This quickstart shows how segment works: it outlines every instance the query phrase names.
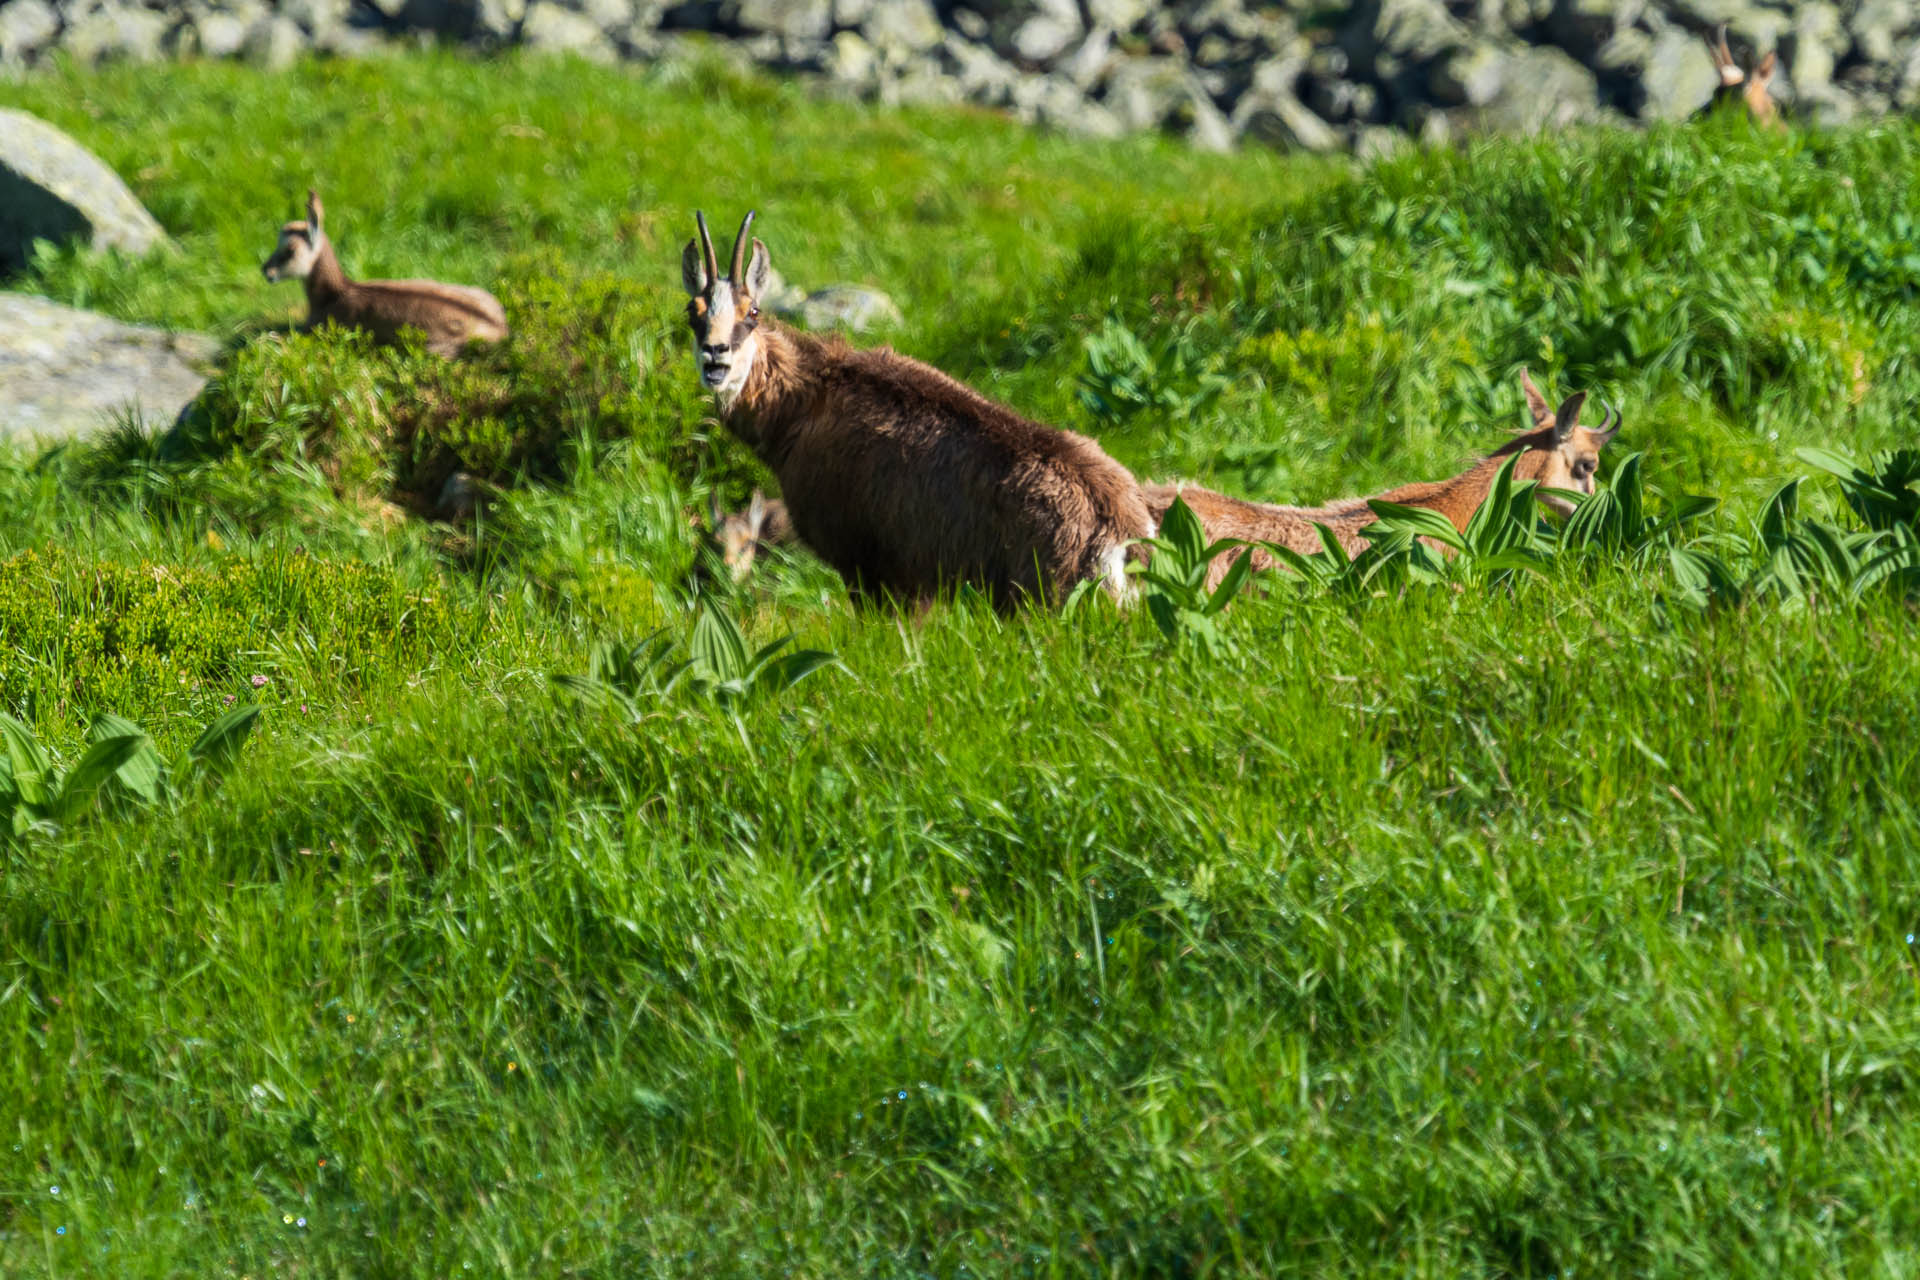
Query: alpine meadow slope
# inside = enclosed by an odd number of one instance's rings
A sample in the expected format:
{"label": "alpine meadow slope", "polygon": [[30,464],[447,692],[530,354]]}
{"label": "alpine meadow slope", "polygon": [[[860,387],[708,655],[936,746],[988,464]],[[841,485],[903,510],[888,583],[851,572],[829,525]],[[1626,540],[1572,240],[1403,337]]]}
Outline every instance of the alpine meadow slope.
{"label": "alpine meadow slope", "polygon": [[[233,707],[261,708],[228,773],[179,768],[151,804],[102,785],[90,805],[0,829],[0,1271],[10,1276],[1908,1275],[1920,1265],[1920,969],[1920,697],[1913,441],[1920,247],[1919,125],[1770,135],[1733,121],[1421,150],[1371,165],[1044,136],[978,112],[876,111],[695,59],[636,69],[425,53],[264,73],[226,64],[41,69],[0,86],[123,172],[178,246],[140,261],[45,250],[6,287],[223,338],[223,373],[177,429],[0,458],[0,708],[70,774],[104,712],[127,718],[173,763]],[[882,287],[906,318],[886,340],[1040,419],[1089,434],[1139,475],[1297,504],[1448,475],[1525,423],[1517,370],[1623,410],[1597,501],[1560,532],[1515,490],[1443,561],[1404,515],[1351,573],[1255,579],[1225,611],[1185,587],[1171,546],[1148,608],[1120,614],[1096,597],[1007,619],[967,596],[912,617],[851,609],[835,577],[802,554],[768,556],[743,585],[713,571],[689,518],[768,482],[748,452],[706,421],[674,273],[692,212],[749,208],[790,280]],[[287,334],[304,302],[257,271],[308,185],[350,273],[473,281],[500,294],[514,337],[454,365],[338,332]],[[449,526],[421,514],[455,471],[489,495],[475,521]]]}

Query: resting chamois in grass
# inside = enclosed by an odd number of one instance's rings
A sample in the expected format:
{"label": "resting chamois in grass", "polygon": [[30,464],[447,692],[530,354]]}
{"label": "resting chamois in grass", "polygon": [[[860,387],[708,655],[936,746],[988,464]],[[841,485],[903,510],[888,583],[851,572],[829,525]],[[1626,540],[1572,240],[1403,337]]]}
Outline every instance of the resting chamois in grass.
{"label": "resting chamois in grass", "polygon": [[700,236],[685,247],[682,268],[702,382],[713,391],[721,421],[771,468],[779,482],[795,535],[842,576],[856,602],[887,596],[918,605],[962,584],[982,591],[1002,610],[1030,601],[1058,602],[1078,582],[1097,579],[1118,599],[1130,594],[1124,568],[1130,542],[1154,529],[1134,477],[1087,438],[1030,421],[926,365],[885,348],[863,350],[781,326],[759,311],[771,270],[767,248],[749,235],[754,213],[747,213],[736,239],[729,274],[722,276],[703,214],[696,216]]}
{"label": "resting chamois in grass", "polygon": [[[1566,489],[1592,495],[1599,454],[1617,433],[1619,422],[1611,412],[1595,430],[1578,425],[1585,392],[1573,394],[1554,411],[1524,369],[1521,375],[1533,427],[1449,480],[1408,484],[1374,496],[1345,499],[1319,507],[1304,508],[1250,502],[1187,484],[1154,484],[1143,487],[1149,509],[1157,525],[1177,496],[1193,510],[1210,540],[1231,538],[1273,543],[1307,556],[1325,550],[1317,526],[1326,526],[1351,558],[1368,546],[1362,531],[1378,518],[1367,503],[1374,499],[1435,510],[1463,532],[1488,494],[1505,460],[1517,453],[1514,480],[1536,482],[1541,489]],[[1239,552],[1218,556],[1209,570],[1209,586],[1217,585]],[[1539,501],[1562,516],[1572,513],[1567,500],[1542,492]],[[1251,550],[1255,570],[1271,567],[1273,556],[1257,546]]]}
{"label": "resting chamois in grass", "polygon": [[1757,61],[1750,74],[1743,72],[1735,60],[1726,40],[1727,27],[1723,23],[1707,44],[1722,83],[1715,91],[1707,110],[1714,111],[1731,102],[1742,103],[1753,123],[1766,128],[1783,130],[1786,126],[1769,91],[1777,64],[1776,52],[1770,51]]}
{"label": "resting chamois in grass", "polygon": [[709,497],[709,511],[711,535],[725,565],[736,582],[743,581],[748,577],[761,550],[768,547],[790,545],[794,540],[794,531],[784,503],[778,499],[768,500],[760,489],[755,489],[746,511],[727,513],[720,508],[717,497]]}
{"label": "resting chamois in grass", "polygon": [[391,343],[405,327],[424,331],[427,350],[443,357],[456,356],[469,342],[496,342],[509,333],[504,310],[493,294],[478,288],[417,279],[356,281],[347,277],[323,228],[321,199],[310,188],[307,203],[308,219],[284,223],[275,252],[262,264],[262,275],[272,283],[288,277],[303,280],[310,308],[305,328],[313,329],[329,321],[370,332],[380,342]]}

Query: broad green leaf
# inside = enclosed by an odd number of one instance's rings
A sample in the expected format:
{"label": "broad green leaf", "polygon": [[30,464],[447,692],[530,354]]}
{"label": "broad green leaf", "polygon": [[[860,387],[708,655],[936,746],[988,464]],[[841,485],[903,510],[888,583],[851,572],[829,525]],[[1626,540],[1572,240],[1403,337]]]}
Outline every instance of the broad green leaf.
{"label": "broad green leaf", "polygon": [[26,806],[36,808],[45,806],[49,800],[51,764],[49,757],[28,728],[10,715],[0,712],[0,736],[4,737],[15,788]]}
{"label": "broad green leaf", "polygon": [[694,625],[688,644],[688,652],[697,673],[711,680],[726,681],[740,679],[747,671],[748,657],[744,640],[738,626],[726,612],[711,605],[703,605]]}
{"label": "broad green leaf", "polygon": [[1469,549],[1460,533],[1446,517],[1428,508],[1403,505],[1372,498],[1367,503],[1379,518],[1361,531],[1370,538],[1407,533],[1417,537],[1430,537],[1458,550]]}
{"label": "broad green leaf", "polygon": [[141,739],[141,746],[127,758],[116,773],[116,780],[130,792],[149,804],[158,802],[164,792],[164,762],[150,736],[138,724],[112,713],[103,713],[97,716],[90,727],[90,737],[96,742],[115,737],[133,736]]}
{"label": "broad green leaf", "polygon": [[58,822],[71,822],[90,806],[101,786],[121,768],[148,739],[143,731],[137,734],[112,736],[95,741],[66,774],[48,808]]}
{"label": "broad green leaf", "polygon": [[830,652],[818,650],[798,650],[774,661],[762,673],[762,683],[775,692],[784,691],[825,666],[838,663],[837,656]]}
{"label": "broad green leaf", "polygon": [[233,763],[259,715],[260,708],[252,703],[232,708],[209,724],[187,750],[187,761],[214,776],[222,775]]}
{"label": "broad green leaf", "polygon": [[1198,517],[1182,499],[1176,497],[1161,521],[1159,537],[1179,556],[1182,571],[1203,559],[1206,542],[1204,528]]}
{"label": "broad green leaf", "polygon": [[1253,564],[1251,551],[1240,553],[1233,561],[1221,581],[1205,604],[1203,611],[1207,615],[1217,614],[1233,600],[1249,576]]}

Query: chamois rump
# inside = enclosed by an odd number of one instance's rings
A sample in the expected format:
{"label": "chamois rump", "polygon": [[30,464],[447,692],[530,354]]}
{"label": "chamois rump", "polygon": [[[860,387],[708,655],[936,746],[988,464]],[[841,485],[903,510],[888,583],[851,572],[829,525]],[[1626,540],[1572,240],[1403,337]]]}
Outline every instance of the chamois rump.
{"label": "chamois rump", "polygon": [[260,269],[269,283],[290,277],[303,281],[310,309],[304,328],[313,329],[329,321],[370,332],[380,343],[392,343],[404,328],[416,328],[426,333],[426,350],[444,357],[456,356],[470,342],[497,342],[508,335],[505,313],[497,298],[483,289],[419,279],[355,281],[347,277],[324,230],[322,204],[315,191],[308,190],[307,219],[283,224],[276,248]]}
{"label": "chamois rump", "polygon": [[770,276],[770,253],[750,232],[755,214],[748,212],[735,240],[729,273],[723,276],[703,214],[695,214],[699,236],[684,247],[682,274],[702,382],[713,392],[720,420],[776,474],[795,535],[842,576],[857,604],[887,596],[917,606],[962,583],[982,591],[1003,611],[1027,602],[1056,602],[1081,581],[1098,580],[1118,600],[1131,595],[1124,569],[1130,542],[1155,530],[1134,477],[1087,438],[1045,426],[987,399],[938,370],[886,348],[860,349],[779,325],[759,310]]}
{"label": "chamois rump", "polygon": [[1750,74],[1742,71],[1727,44],[1727,27],[1723,23],[1707,43],[1721,83],[1715,90],[1707,111],[1715,111],[1725,105],[1736,101],[1743,104],[1752,122],[1761,127],[1778,130],[1786,127],[1770,92],[1770,86],[1777,67],[1777,53],[1771,50],[1756,62]]}
{"label": "chamois rump", "polygon": [[[1433,509],[1463,532],[1488,494],[1505,460],[1516,453],[1515,480],[1536,482],[1542,489],[1564,489],[1592,495],[1600,452],[1617,434],[1619,420],[1610,412],[1597,429],[1578,425],[1585,392],[1571,394],[1555,411],[1524,369],[1521,376],[1533,428],[1448,480],[1404,485],[1373,496],[1344,499],[1319,507],[1295,507],[1251,502],[1182,483],[1145,485],[1146,502],[1157,525],[1177,496],[1193,510],[1210,540],[1232,538],[1273,543],[1307,556],[1325,550],[1317,526],[1326,526],[1351,558],[1369,545],[1361,532],[1378,518],[1368,505],[1370,499]],[[1256,571],[1272,566],[1273,556],[1258,546],[1216,558],[1209,570],[1209,586],[1217,585],[1238,554],[1251,554]],[[1539,501],[1564,517],[1573,507],[1564,499],[1542,492]]]}

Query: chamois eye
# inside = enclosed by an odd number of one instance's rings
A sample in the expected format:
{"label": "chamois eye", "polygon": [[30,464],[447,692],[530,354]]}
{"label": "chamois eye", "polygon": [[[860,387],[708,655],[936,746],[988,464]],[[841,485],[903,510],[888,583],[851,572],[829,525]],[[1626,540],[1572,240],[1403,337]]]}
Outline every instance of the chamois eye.
{"label": "chamois eye", "polygon": [[1589,477],[1594,473],[1596,466],[1595,460],[1583,458],[1575,462],[1572,471],[1577,478],[1584,479]]}

